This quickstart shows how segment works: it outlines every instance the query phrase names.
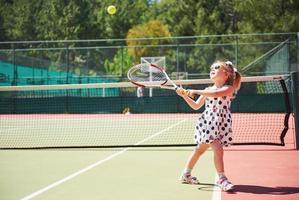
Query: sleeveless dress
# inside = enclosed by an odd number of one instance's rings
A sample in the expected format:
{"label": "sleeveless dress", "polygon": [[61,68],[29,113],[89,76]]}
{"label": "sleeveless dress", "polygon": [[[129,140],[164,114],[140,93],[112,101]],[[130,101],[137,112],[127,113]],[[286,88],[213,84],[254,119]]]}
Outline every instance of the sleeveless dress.
{"label": "sleeveless dress", "polygon": [[232,120],[230,108],[232,99],[232,97],[226,96],[216,98],[212,97],[207,97],[205,101],[205,109],[199,118],[196,124],[195,130],[195,134],[194,138],[197,144],[211,144],[215,140],[219,140],[223,146],[227,146],[231,145],[233,141],[232,136]]}

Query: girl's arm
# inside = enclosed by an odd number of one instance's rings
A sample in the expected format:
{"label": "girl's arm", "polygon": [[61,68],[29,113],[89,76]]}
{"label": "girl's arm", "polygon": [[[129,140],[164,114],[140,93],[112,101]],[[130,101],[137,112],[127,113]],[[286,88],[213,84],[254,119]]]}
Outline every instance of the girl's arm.
{"label": "girl's arm", "polygon": [[187,95],[184,95],[183,92],[184,89],[180,88],[176,90],[177,94],[181,96],[187,103],[192,109],[197,110],[199,109],[204,105],[206,97],[204,96],[200,96],[196,101],[191,98]]}
{"label": "girl's arm", "polygon": [[233,96],[234,90],[235,89],[231,86],[224,86],[218,89],[208,88],[204,90],[189,90],[189,94],[194,95],[202,95],[208,97],[216,97],[229,96]]}

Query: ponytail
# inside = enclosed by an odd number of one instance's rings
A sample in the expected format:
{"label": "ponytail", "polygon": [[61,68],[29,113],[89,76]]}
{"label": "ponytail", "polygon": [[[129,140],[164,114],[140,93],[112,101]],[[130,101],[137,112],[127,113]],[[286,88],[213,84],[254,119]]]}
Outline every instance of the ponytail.
{"label": "ponytail", "polygon": [[240,89],[241,85],[241,74],[239,72],[235,71],[234,73],[235,73],[233,84],[232,86],[233,86],[236,92]]}
{"label": "ponytail", "polygon": [[227,79],[227,84],[233,86],[236,94],[239,89],[240,89],[241,85],[241,75],[234,66],[231,61],[226,61],[225,63],[224,61],[224,66],[228,72],[229,74],[228,81]]}

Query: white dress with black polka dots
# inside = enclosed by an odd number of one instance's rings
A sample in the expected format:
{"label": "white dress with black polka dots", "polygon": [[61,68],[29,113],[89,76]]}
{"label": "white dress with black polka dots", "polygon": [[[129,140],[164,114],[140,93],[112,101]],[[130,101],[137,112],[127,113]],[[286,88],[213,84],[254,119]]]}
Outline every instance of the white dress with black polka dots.
{"label": "white dress with black polka dots", "polygon": [[223,146],[228,146],[233,143],[232,134],[232,119],[230,109],[232,97],[225,96],[216,98],[212,97],[207,97],[205,101],[205,109],[200,117],[197,122],[195,132],[195,140],[197,144],[210,144],[215,140],[219,140]]}

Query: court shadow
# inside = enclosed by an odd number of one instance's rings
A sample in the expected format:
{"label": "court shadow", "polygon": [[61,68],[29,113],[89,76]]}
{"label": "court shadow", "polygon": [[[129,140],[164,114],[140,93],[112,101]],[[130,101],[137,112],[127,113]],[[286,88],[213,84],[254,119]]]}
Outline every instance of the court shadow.
{"label": "court shadow", "polygon": [[202,183],[202,181],[199,185],[198,190],[209,191],[213,191],[214,189],[215,184],[207,183]]}
{"label": "court shadow", "polygon": [[[283,187],[279,186],[275,187],[271,187],[252,185],[235,185],[235,187],[233,191],[226,192],[230,194],[238,193],[242,193],[261,194],[280,195],[299,194],[299,187]],[[199,190],[207,191],[211,191],[215,190],[214,187],[216,185],[209,183],[200,183],[198,189]]]}
{"label": "court shadow", "polygon": [[279,186],[275,187],[271,187],[252,185],[235,185],[235,189],[231,192],[229,193],[235,193],[240,192],[245,193],[260,194],[264,194],[281,195],[294,194],[299,193],[299,187],[281,187]]}

